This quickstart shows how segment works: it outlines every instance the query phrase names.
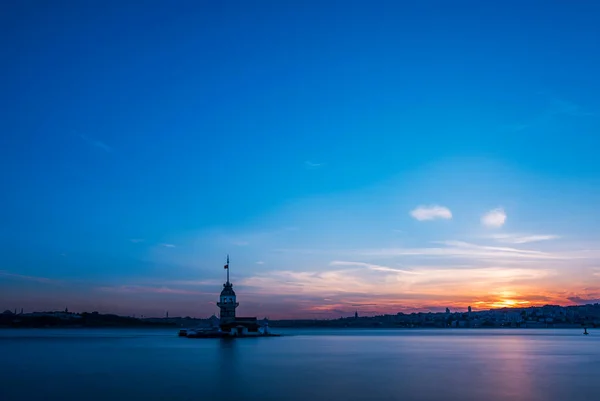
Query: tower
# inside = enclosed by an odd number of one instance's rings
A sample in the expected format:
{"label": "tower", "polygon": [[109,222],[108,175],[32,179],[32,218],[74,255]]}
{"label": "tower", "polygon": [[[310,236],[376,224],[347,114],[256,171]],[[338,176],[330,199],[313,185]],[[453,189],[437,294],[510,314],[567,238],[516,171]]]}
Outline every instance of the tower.
{"label": "tower", "polygon": [[235,310],[239,305],[236,299],[236,295],[229,280],[229,256],[227,256],[227,263],[224,267],[225,270],[227,270],[227,280],[223,287],[220,297],[219,301],[217,305],[220,309],[220,319],[221,325],[230,323],[234,322],[236,318],[235,314]]}

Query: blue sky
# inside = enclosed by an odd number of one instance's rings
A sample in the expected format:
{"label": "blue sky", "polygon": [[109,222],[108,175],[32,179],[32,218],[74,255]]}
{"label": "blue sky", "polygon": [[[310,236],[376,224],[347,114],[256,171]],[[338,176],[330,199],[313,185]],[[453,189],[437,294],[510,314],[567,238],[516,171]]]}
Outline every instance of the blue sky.
{"label": "blue sky", "polygon": [[596,2],[527,1],[317,2],[145,2],[66,2],[9,2],[0,6],[1,54],[0,147],[2,198],[0,236],[0,308],[100,310],[123,313],[211,315],[224,276],[222,266],[227,252],[232,256],[232,275],[244,312],[280,316],[336,316],[347,313],[456,308],[600,300],[599,229],[600,149],[600,28],[597,23],[600,7]]}

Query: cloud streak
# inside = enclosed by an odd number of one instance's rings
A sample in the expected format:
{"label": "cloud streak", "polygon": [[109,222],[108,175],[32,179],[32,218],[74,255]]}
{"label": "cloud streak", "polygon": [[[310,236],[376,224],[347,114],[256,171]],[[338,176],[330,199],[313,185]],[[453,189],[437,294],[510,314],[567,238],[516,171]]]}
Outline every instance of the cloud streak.
{"label": "cloud streak", "polygon": [[9,271],[0,270],[0,276],[22,280],[28,281],[32,281],[42,283],[55,283],[59,281],[55,280],[49,278],[24,275],[8,272]]}
{"label": "cloud streak", "polygon": [[559,115],[562,114],[577,117],[593,116],[595,113],[588,112],[583,110],[580,105],[570,101],[556,97],[554,97],[550,100],[552,105],[550,111],[551,114]]}
{"label": "cloud streak", "polygon": [[443,308],[447,306],[462,307],[472,304],[481,308],[544,303],[557,298],[551,295],[539,294],[529,296],[525,294],[535,294],[532,290],[533,286],[540,281],[553,277],[556,273],[552,269],[488,267],[454,268],[437,267],[417,269],[408,273],[384,266],[358,262],[333,261],[330,265],[352,267],[347,269],[332,270],[324,272],[290,271],[274,271],[243,279],[239,286],[249,296],[266,293],[283,297],[282,302],[292,302],[307,314],[314,311],[335,314],[353,307],[358,304],[373,306],[372,310],[382,312],[409,310],[421,310],[431,308]]}
{"label": "cloud streak", "polygon": [[179,289],[166,287],[154,287],[146,286],[128,285],[119,286],[111,287],[110,286],[100,287],[97,288],[99,291],[117,293],[127,293],[140,294],[144,293],[159,294],[168,294],[191,295],[198,295],[203,294],[202,292],[183,289]]}
{"label": "cloud streak", "polygon": [[329,266],[350,266],[363,267],[371,270],[378,271],[398,273],[407,274],[422,274],[417,272],[409,270],[393,268],[385,266],[379,265],[360,262],[342,261],[331,261]]}
{"label": "cloud streak", "polygon": [[573,296],[575,297],[569,297],[568,299],[572,302],[576,303],[577,304],[591,304],[600,303],[600,297],[596,298],[584,298],[577,296]]}
{"label": "cloud streak", "polygon": [[514,132],[518,132],[526,130],[538,128],[550,124],[555,120],[564,116],[571,117],[585,117],[594,116],[596,113],[586,111],[579,105],[573,102],[555,96],[551,96],[548,101],[548,105],[545,111],[524,123],[513,124],[504,126],[504,129]]}
{"label": "cloud streak", "polygon": [[420,206],[411,211],[410,214],[412,217],[419,221],[426,221],[440,219],[451,219],[452,215],[451,211],[446,207],[435,205],[429,206]]}
{"label": "cloud streak", "polygon": [[96,140],[90,138],[82,134],[82,135],[79,136],[86,142],[90,145],[100,149],[108,153],[112,152],[112,148],[103,142]]}
{"label": "cloud streak", "polygon": [[323,164],[321,163],[317,163],[309,161],[305,161],[304,164],[305,168],[310,169],[317,169],[323,166]]}
{"label": "cloud streak", "polygon": [[500,260],[547,259],[565,259],[573,255],[564,255],[533,250],[506,247],[486,246],[459,241],[441,241],[436,243],[444,246],[420,248],[390,248],[368,249],[359,250],[350,252],[363,256],[382,257],[409,256],[417,256],[447,258],[460,258],[477,260],[494,259]]}
{"label": "cloud streak", "polygon": [[535,242],[554,240],[562,237],[555,235],[535,235],[513,234],[494,234],[488,237],[495,240],[499,242],[514,244],[523,244]]}

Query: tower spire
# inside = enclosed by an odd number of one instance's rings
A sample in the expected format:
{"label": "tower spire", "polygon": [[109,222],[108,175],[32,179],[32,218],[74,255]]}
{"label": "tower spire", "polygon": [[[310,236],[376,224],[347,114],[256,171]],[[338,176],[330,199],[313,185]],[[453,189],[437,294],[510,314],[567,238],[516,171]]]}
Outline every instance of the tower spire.
{"label": "tower spire", "polygon": [[229,255],[227,255],[227,262],[224,267],[227,271],[227,284],[229,284]]}

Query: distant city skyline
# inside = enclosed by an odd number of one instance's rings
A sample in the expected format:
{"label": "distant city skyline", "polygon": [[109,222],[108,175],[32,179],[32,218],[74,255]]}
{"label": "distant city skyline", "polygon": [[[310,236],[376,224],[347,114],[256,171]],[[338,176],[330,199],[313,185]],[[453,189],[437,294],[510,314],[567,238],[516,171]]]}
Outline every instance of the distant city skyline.
{"label": "distant city skyline", "polygon": [[239,298],[239,315],[278,318],[333,318],[356,311],[362,314],[478,309],[551,304],[570,305],[600,302],[600,97],[600,28],[597,23],[600,3],[490,1],[426,2],[242,2],[216,3],[189,1],[143,5],[125,1],[95,5],[83,2],[6,2],[0,5],[0,40],[6,52],[0,70],[4,82],[0,100],[0,146],[2,202],[0,209],[0,309],[95,311],[131,315],[211,316],[225,280],[225,257],[231,255],[231,280]]}

